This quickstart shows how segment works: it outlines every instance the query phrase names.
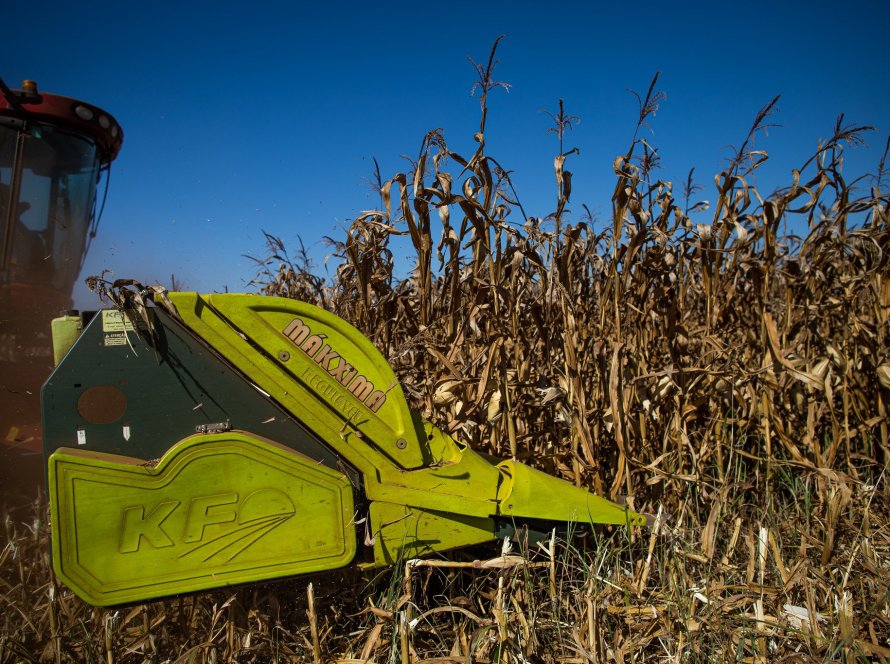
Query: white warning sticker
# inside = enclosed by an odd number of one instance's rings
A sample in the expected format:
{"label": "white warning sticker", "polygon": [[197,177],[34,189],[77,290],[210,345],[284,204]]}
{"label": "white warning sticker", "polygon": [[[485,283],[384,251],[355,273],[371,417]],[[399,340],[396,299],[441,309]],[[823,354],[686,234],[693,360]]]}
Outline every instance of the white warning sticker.
{"label": "white warning sticker", "polygon": [[127,340],[125,332],[104,333],[104,346],[123,346],[127,345]]}

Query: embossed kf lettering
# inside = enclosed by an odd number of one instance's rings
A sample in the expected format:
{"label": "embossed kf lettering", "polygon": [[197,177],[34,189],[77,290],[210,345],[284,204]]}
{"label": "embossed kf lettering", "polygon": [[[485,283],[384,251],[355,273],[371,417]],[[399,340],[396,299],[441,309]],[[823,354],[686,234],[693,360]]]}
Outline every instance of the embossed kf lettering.
{"label": "embossed kf lettering", "polygon": [[239,517],[236,506],[240,497],[237,492],[228,492],[213,495],[193,497],[185,508],[187,512],[181,532],[172,532],[169,526],[165,527],[165,522],[183,505],[179,500],[165,500],[158,503],[148,511],[145,505],[127,507],[122,511],[121,532],[119,547],[120,553],[137,553],[144,542],[155,548],[175,546],[174,537],[185,543],[195,543],[203,540],[205,527],[233,522]]}

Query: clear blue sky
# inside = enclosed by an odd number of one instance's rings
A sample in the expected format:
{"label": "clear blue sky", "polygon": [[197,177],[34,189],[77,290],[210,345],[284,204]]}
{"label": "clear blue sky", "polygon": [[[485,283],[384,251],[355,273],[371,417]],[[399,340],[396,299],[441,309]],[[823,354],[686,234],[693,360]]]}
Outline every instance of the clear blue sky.
{"label": "clear blue sky", "polygon": [[[376,156],[386,178],[406,166],[399,155],[416,155],[425,131],[441,127],[452,149],[469,155],[479,112],[477,99],[468,97],[475,76],[465,56],[483,61],[498,34],[507,34],[498,51],[497,78],[513,85],[508,95],[499,90],[490,98],[488,151],[513,173],[527,213],[544,217],[556,207],[552,160],[558,148],[540,108],[555,109],[559,97],[582,121],[566,139],[582,153],[568,164],[575,174],[572,209],[580,211],[582,201],[604,218],[608,215],[614,157],[626,149],[635,122],[636,102],[626,89],[645,90],[655,71],[662,71],[659,87],[668,94],[653,123],[651,141],[661,149],[663,178],[679,184],[692,166],[705,189],[698,196],[713,199],[713,177],[730,153],[726,146],[740,143],[758,109],[780,93],[778,126],[757,144],[772,154],[758,181],[766,191],[786,182],[790,169],[803,163],[843,111],[849,122],[876,125],[868,146],[848,153],[848,174],[875,168],[890,128],[890,77],[886,44],[890,1],[846,2],[647,3],[549,2],[345,3],[49,2],[36,11],[20,1],[3,8],[0,75],[15,88],[23,78],[37,79],[41,90],[86,99],[114,114],[125,130],[124,148],[113,169],[108,204],[83,277],[109,267],[117,276],[169,283],[171,273],[195,291],[243,290],[254,268],[241,254],[264,254],[262,228],[295,247],[299,235],[323,271],[324,235],[342,238],[350,219],[377,203],[367,182]],[[80,285],[76,292],[78,306],[95,306],[92,296]]]}

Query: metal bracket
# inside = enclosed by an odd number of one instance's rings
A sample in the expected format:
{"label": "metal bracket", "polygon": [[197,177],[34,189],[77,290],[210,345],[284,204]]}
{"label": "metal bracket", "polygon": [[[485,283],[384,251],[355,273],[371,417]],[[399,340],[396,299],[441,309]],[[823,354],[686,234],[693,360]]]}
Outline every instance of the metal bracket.
{"label": "metal bracket", "polygon": [[200,434],[217,433],[222,433],[232,429],[231,422],[227,420],[224,422],[211,423],[199,425],[195,427],[195,432]]}

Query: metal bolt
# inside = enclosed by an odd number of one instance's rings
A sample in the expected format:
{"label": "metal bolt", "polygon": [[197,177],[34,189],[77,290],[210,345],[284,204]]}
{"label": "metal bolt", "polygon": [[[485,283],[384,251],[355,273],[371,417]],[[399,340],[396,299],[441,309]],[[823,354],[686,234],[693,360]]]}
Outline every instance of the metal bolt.
{"label": "metal bolt", "polygon": [[407,442],[405,439],[401,438],[396,441],[396,444],[397,448],[401,450],[406,448],[407,446]]}
{"label": "metal bolt", "polygon": [[290,358],[290,354],[287,350],[283,350],[278,352],[278,359],[282,362],[287,362]]}

